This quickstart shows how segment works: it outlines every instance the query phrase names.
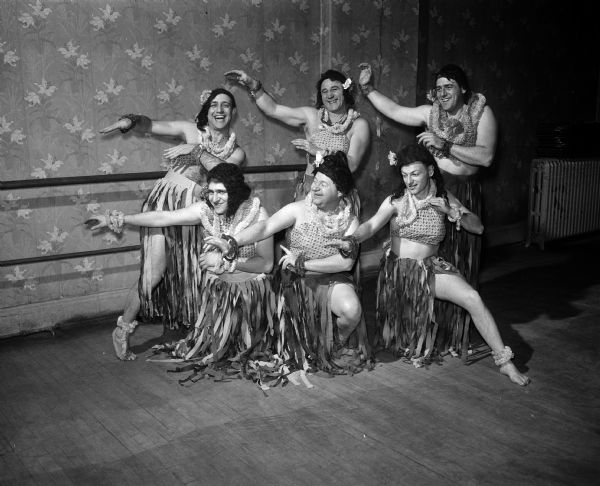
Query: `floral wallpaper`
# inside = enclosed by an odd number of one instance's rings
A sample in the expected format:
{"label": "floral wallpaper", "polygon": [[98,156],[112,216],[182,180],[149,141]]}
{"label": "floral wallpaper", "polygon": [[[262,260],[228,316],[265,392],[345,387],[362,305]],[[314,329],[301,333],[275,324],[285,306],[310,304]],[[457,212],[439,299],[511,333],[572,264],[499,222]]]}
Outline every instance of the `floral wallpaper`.
{"label": "floral wallpaper", "polygon": [[[243,69],[262,80],[267,90],[280,102],[293,106],[315,103],[315,82],[321,72],[330,67],[345,71],[356,80],[358,63],[368,60],[376,67],[382,88],[401,103],[414,103],[416,91],[419,1],[363,0],[80,0],[76,2],[52,0],[3,0],[0,15],[0,181],[155,171],[165,168],[162,151],[177,141],[131,135],[101,135],[98,131],[124,113],[142,113],[155,119],[193,119],[198,111],[200,94],[205,88],[228,86],[236,96],[239,111],[233,127],[251,165],[295,164],[304,161],[288,141],[299,136],[299,132],[265,118],[245,91],[227,85],[222,73],[233,68]],[[0,335],[12,335],[121,308],[129,288],[136,282],[139,257],[137,252],[119,252],[106,255],[0,267]],[[129,182],[0,191],[0,261],[132,245],[139,243],[137,231],[128,229],[119,237],[110,233],[92,234],[81,224],[89,215],[115,207],[131,213],[138,210],[153,181]],[[358,108],[372,126],[371,152],[357,175],[366,215],[370,215],[394,184],[386,159],[387,150],[412,137],[411,132],[381,119],[358,94]],[[271,211],[290,201],[294,174],[249,175],[250,183]]]}

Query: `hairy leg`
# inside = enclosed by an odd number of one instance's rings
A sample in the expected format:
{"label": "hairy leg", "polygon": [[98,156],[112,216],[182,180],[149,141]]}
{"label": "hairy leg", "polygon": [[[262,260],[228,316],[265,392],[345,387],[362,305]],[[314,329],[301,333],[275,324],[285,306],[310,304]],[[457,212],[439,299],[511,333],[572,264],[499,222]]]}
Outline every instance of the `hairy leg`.
{"label": "hairy leg", "polygon": [[[435,278],[435,288],[436,298],[452,302],[466,309],[471,315],[474,324],[483,338],[495,354],[500,354],[505,350],[505,346],[500,335],[498,328],[492,315],[483,302],[478,292],[461,277],[454,275],[439,274]],[[508,376],[514,382],[520,385],[527,385],[529,382],[529,378],[519,372],[510,360],[500,366],[500,372]]]}

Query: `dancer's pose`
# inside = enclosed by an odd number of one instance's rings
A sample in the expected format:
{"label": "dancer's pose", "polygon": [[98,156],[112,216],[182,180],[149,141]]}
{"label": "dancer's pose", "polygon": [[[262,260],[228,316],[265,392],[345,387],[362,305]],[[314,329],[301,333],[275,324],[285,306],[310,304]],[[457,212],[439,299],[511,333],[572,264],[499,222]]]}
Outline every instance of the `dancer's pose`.
{"label": "dancer's pose", "polygon": [[[267,238],[259,242],[240,247],[236,261],[224,259],[219,252],[204,250],[193,264],[198,296],[195,302],[197,319],[190,327],[186,337],[174,346],[174,355],[188,360],[194,358],[205,364],[239,356],[259,347],[266,348],[270,346],[275,310],[275,296],[272,291],[270,274],[273,264],[273,238]],[[208,186],[206,199],[177,210],[153,211],[127,215],[114,211],[107,216],[95,216],[87,220],[93,225],[91,230],[106,227],[119,231],[124,224],[157,228],[187,225],[198,225],[200,235],[218,235],[238,232],[257,222],[265,220],[268,216],[257,198],[250,198],[250,189],[245,182],[241,170],[234,164],[222,163],[215,166],[207,175]],[[118,348],[126,357],[129,353],[127,339]]]}
{"label": "dancer's pose", "polygon": [[[125,115],[115,123],[101,130],[101,134],[119,130],[124,133],[130,131],[177,137],[187,143],[166,150],[165,155],[172,163],[165,177],[157,181],[142,207],[142,211],[154,211],[173,210],[185,207],[200,199],[206,182],[206,173],[214,166],[225,161],[239,165],[245,160],[245,152],[237,145],[235,135],[231,130],[231,123],[235,113],[235,99],[229,91],[219,88],[204,93],[203,102],[195,123],[187,121],[156,121],[142,115]],[[113,336],[113,343],[117,357],[123,360],[135,359],[135,355],[127,350],[127,338],[137,325],[136,319],[140,309],[144,317],[162,316],[166,327],[173,329],[181,327],[188,328],[196,322],[199,294],[197,262],[202,243],[196,232],[196,226],[158,228],[140,227],[141,251],[141,268],[138,286],[130,292],[123,315],[119,317]]]}
{"label": "dancer's pose", "polygon": [[[443,67],[435,74],[432,92],[433,103],[414,107],[401,106],[375,89],[370,65],[363,62],[359,79],[360,88],[376,109],[389,118],[404,125],[426,128],[423,132],[417,135],[417,140],[425,146],[434,156],[441,171],[446,188],[475,213],[480,215],[482,211],[481,186],[479,180],[480,169],[491,166],[495,154],[498,130],[494,114],[481,93],[472,93],[466,73],[458,66],[449,64]],[[474,288],[478,288],[481,237],[467,232],[458,232],[452,225],[447,225],[447,235],[440,247],[440,255],[456,266]],[[444,348],[461,350],[466,359],[469,316],[458,306],[445,303],[439,306],[438,313],[445,313],[443,333]]]}
{"label": "dancer's pose", "polygon": [[295,367],[304,370],[319,368],[333,373],[362,366],[369,357],[365,323],[362,317],[362,307],[350,272],[357,252],[345,252],[326,246],[327,242],[333,241],[352,233],[358,225],[358,220],[351,210],[346,196],[353,188],[353,179],[344,152],[334,152],[315,164],[311,191],[304,200],[291,203],[285,206],[268,219],[245,230],[222,238],[214,236],[207,238],[206,242],[221,249],[228,258],[236,258],[238,246],[261,240],[287,228],[285,254],[280,260],[281,282],[278,288],[280,303],[278,341],[276,351]]}
{"label": "dancer's pose", "polygon": [[[266,115],[290,126],[303,128],[306,137],[290,141],[296,148],[307,153],[307,168],[302,180],[296,188],[296,200],[302,199],[309,193],[313,177],[314,160],[321,160],[323,156],[340,150],[346,154],[350,171],[355,172],[367,150],[370,138],[369,124],[354,108],[355,102],[352,93],[354,86],[351,80],[339,71],[329,70],[323,73],[316,84],[316,108],[308,106],[290,107],[277,103],[263,88],[261,81],[254,79],[242,70],[233,70],[224,74],[229,79],[246,87],[254,98],[259,109]],[[349,193],[355,213],[359,217],[360,203],[356,190]]]}
{"label": "dancer's pose", "polygon": [[449,301],[461,306],[469,312],[476,327],[492,350],[493,357],[501,372],[520,385],[529,384],[529,378],[519,372],[511,360],[513,356],[511,349],[503,343],[494,319],[479,295],[454,266],[437,256],[438,247],[445,235],[445,222],[447,218],[461,231],[483,232],[483,227],[478,216],[470,212],[451,194],[445,192],[442,178],[432,154],[420,145],[414,144],[404,148],[396,155],[391,153],[391,161],[397,163],[403,181],[398,191],[385,199],[376,214],[357,229],[350,238],[330,243],[344,251],[350,252],[361,242],[372,236],[390,221],[391,247],[383,257],[378,280],[377,318],[384,344],[398,353],[412,359],[418,366],[429,358],[434,348],[439,320],[434,311],[434,298]]}

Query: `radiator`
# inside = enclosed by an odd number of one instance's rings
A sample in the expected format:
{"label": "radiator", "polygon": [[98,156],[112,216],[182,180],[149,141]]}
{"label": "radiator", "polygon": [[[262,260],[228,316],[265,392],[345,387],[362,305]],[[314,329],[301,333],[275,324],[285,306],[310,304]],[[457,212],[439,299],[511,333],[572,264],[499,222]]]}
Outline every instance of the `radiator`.
{"label": "radiator", "polygon": [[600,230],[600,159],[571,159],[539,158],[532,161],[529,195],[528,235],[526,245],[537,243],[543,249],[546,241],[574,236]]}

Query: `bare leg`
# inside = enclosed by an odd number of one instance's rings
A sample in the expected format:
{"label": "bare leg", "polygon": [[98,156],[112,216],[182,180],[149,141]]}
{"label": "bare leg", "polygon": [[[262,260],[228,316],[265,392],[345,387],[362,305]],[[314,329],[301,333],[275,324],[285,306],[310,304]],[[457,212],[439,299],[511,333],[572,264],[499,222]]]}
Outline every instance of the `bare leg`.
{"label": "bare leg", "polygon": [[360,321],[362,310],[360,301],[353,287],[347,284],[336,284],[332,290],[331,299],[331,307],[332,311],[337,318],[338,333],[341,343],[345,343]]}
{"label": "bare leg", "polygon": [[[118,319],[117,326],[112,332],[113,343],[117,357],[122,360],[132,360],[136,358],[135,354],[129,350],[129,337],[137,325],[136,318],[140,308],[140,301],[139,297],[138,284],[136,283],[129,292],[127,303],[122,316]],[[149,254],[147,257],[151,263],[149,271],[146,271],[142,283],[142,290],[146,295],[150,295],[154,288],[158,285],[164,274],[166,267],[165,240],[163,234],[157,230],[153,230],[150,236]]]}
{"label": "bare leg", "polygon": [[[440,274],[436,275],[435,286],[436,297],[440,299],[449,301],[465,308],[471,315],[474,324],[481,335],[492,350],[495,356],[502,356],[506,354],[505,346],[503,342],[493,317],[483,302],[478,292],[471,287],[465,280],[455,275]],[[522,386],[527,385],[530,381],[528,377],[520,373],[508,356],[500,366],[499,371],[503,374],[507,375],[513,382]]]}

